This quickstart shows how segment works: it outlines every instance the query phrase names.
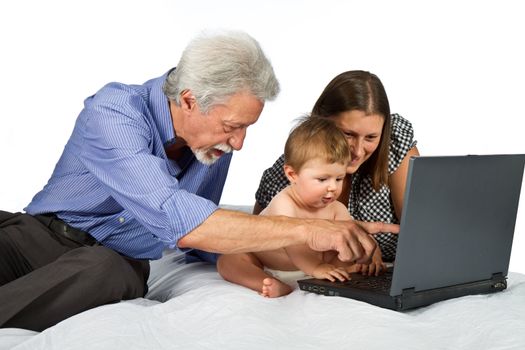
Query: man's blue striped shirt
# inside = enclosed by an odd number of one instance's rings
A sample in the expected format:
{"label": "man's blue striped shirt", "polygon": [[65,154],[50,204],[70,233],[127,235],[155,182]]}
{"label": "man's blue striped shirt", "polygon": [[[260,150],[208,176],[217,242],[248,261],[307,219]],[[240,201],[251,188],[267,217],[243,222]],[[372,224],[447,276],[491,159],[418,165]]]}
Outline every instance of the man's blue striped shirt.
{"label": "man's blue striped shirt", "polygon": [[199,163],[192,154],[176,162],[167,158],[164,146],[176,138],[169,109],[168,101],[161,88],[166,76],[164,75],[140,85],[108,84],[94,95],[86,99],[71,136],[47,184],[24,210],[30,214],[53,213],[73,227],[86,231],[104,245],[128,256],[139,259],[159,259],[165,246],[176,247],[177,241],[200,224],[216,210],[221,196],[231,159],[231,154],[225,154],[214,164],[209,166]]}

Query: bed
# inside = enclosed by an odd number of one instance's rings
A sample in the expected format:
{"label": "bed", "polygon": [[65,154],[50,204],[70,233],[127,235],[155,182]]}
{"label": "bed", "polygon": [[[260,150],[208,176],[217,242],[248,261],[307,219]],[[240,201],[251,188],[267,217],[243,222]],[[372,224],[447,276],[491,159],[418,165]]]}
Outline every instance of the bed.
{"label": "bed", "polygon": [[525,275],[511,272],[508,277],[508,287],[504,292],[488,295],[476,295],[453,299],[403,313],[383,309],[350,299],[310,294],[296,289],[290,295],[275,299],[264,298],[251,290],[226,282],[218,274],[214,265],[203,263],[185,264],[183,253],[167,250],[162,259],[152,262],[152,271],[149,281],[150,290],[146,297],[95,308],[70,318],[40,333],[19,329],[0,329],[0,349],[213,349],[385,349],[525,349]]}

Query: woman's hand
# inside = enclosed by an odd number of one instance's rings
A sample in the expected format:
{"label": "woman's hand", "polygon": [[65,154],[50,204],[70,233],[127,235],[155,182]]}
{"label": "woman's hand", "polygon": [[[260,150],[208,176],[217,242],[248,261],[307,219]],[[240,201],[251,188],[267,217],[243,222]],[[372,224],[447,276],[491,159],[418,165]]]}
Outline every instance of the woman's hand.
{"label": "woman's hand", "polygon": [[352,270],[358,273],[362,273],[364,275],[373,276],[371,275],[377,276],[381,273],[385,272],[387,268],[385,264],[382,259],[381,252],[379,246],[375,251],[369,264],[355,264],[355,266],[352,266]]}

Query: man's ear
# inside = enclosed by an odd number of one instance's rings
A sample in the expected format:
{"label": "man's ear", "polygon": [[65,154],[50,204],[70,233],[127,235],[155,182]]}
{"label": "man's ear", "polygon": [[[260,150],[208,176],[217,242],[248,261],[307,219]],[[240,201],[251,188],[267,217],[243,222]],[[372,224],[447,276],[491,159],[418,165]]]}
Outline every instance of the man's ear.
{"label": "man's ear", "polygon": [[184,112],[189,113],[194,109],[196,104],[196,100],[191,91],[192,90],[186,89],[181,92],[180,99],[180,103],[181,107]]}
{"label": "man's ear", "polygon": [[285,164],[284,167],[284,171],[285,175],[288,179],[290,183],[294,183],[296,181],[297,175],[297,174],[293,168],[289,165]]}

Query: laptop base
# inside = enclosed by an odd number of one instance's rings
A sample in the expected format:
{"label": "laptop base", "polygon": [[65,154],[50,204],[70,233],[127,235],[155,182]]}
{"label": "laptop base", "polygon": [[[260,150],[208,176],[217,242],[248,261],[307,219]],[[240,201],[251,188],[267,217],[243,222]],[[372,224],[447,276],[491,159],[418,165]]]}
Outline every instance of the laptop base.
{"label": "laptop base", "polygon": [[[415,291],[414,288],[404,289],[401,295],[393,296],[389,295],[387,291],[374,291],[355,288],[350,288],[343,282],[331,282],[327,280],[313,279],[306,279],[297,281],[301,290],[327,296],[340,296],[362,301],[381,307],[397,311],[401,311],[408,310],[432,304],[436,302],[468,295],[479,294],[487,294],[497,292],[506,289],[507,285],[506,277],[499,273],[493,275],[491,279],[480,281],[422,291]],[[368,278],[357,274],[352,274],[352,279],[359,279]]]}

